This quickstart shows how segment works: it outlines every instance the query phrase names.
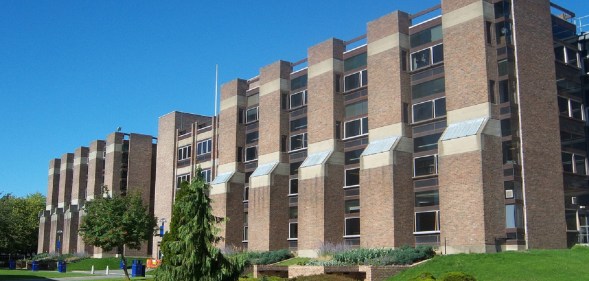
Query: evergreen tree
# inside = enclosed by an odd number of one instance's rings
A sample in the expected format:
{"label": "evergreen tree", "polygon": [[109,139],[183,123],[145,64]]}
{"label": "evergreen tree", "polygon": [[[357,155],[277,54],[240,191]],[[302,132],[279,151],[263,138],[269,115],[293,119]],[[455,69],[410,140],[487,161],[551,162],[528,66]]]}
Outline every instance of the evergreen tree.
{"label": "evergreen tree", "polygon": [[155,279],[159,281],[193,280],[204,281],[214,281],[237,280],[244,266],[244,261],[239,257],[227,258],[215,246],[222,238],[216,234],[220,231],[216,224],[224,222],[223,218],[215,217],[212,213],[209,195],[209,185],[204,182],[199,168],[196,176],[190,184],[183,183],[174,203],[170,229],[164,236],[161,245],[163,257],[162,262],[156,273]]}

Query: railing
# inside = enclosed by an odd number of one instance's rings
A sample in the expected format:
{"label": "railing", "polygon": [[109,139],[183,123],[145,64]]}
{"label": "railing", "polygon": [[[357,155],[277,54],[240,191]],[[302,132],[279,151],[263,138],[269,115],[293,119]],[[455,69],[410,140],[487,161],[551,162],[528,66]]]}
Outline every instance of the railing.
{"label": "railing", "polygon": [[[581,33],[589,31],[589,15],[585,15],[587,16],[578,17],[574,18],[574,22],[577,27],[578,31],[578,34],[583,34]],[[586,31],[583,30],[585,29]]]}

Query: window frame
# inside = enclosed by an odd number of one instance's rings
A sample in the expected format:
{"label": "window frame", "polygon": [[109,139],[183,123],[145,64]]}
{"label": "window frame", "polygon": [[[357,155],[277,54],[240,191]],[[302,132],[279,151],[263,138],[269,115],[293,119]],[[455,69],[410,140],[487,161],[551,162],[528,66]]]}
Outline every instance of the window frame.
{"label": "window frame", "polygon": [[[286,240],[291,241],[297,241],[298,239],[298,222],[289,222],[289,227],[288,232],[289,230],[288,239]],[[296,225],[297,231],[297,235],[296,237],[292,237],[291,228],[292,225]]]}
{"label": "window frame", "polygon": [[[367,86],[368,82],[367,78],[366,80],[366,83],[364,83],[365,80],[363,76],[365,75],[368,76],[366,67],[365,69],[359,70],[344,76],[343,79],[344,92],[347,92]],[[348,89],[346,85],[346,79],[351,76],[355,75],[358,74],[359,84],[358,82],[359,86],[357,87]]]}
{"label": "window frame", "polygon": [[[289,188],[287,196],[297,196],[298,194],[298,178],[291,178],[293,179],[289,179]],[[292,193],[292,181],[295,180],[297,181],[297,191],[296,193]]]}
{"label": "window frame", "polygon": [[190,183],[191,177],[190,173],[188,173],[186,174],[177,175],[176,178],[176,189],[179,189],[182,182],[186,181],[186,182]]}
{"label": "window frame", "polygon": [[[212,149],[212,141],[210,138],[205,140],[197,142],[197,156],[203,155],[211,153]],[[208,150],[205,152],[203,151]]]}
{"label": "window frame", "polygon": [[206,183],[210,183],[211,182],[212,170],[211,168],[206,168],[208,169],[202,169],[201,171],[203,178]]}
{"label": "window frame", "polygon": [[[244,119],[246,125],[247,124],[248,124],[256,122],[259,120],[259,106],[255,106],[255,107],[248,108],[244,111],[245,115],[243,119]],[[248,112],[255,109],[256,111],[256,115],[255,120],[249,120],[248,115],[249,117]]]}
{"label": "window frame", "polygon": [[[357,238],[361,237],[361,226],[360,216],[351,216],[349,217],[345,217],[344,220],[344,233],[343,238]],[[347,234],[347,224],[348,220],[352,220],[353,219],[357,219],[358,221],[359,232],[360,234]]]}
{"label": "window frame", "polygon": [[243,227],[242,242],[243,243],[247,243],[248,241],[249,236],[248,233],[248,225],[244,225]]}
{"label": "window frame", "polygon": [[[433,176],[438,175],[438,154],[429,154],[431,155],[427,155],[416,157],[413,158],[413,177],[416,178]],[[434,158],[434,167],[435,172],[431,174],[423,175],[416,175],[415,162],[416,159],[430,157],[433,156]]]}
{"label": "window frame", "polygon": [[178,148],[178,157],[177,161],[190,160],[192,155],[191,150],[192,145],[188,144],[190,145],[185,145]]}
{"label": "window frame", "polygon": [[[563,167],[563,171],[565,173],[570,173],[578,175],[586,176],[589,175],[589,170],[587,164],[588,164],[587,160],[587,156],[582,155],[578,153],[576,153],[565,151],[560,152],[563,154],[567,154],[571,155],[571,160],[572,172],[566,171],[564,171],[564,167]],[[584,174],[577,171],[577,167],[576,163],[577,161],[576,156],[584,158],[584,163],[585,169]],[[561,160],[563,166],[564,166],[564,161],[563,163]]]}
{"label": "window frame", "polygon": [[[255,161],[258,159],[258,145],[253,145],[255,146],[250,146],[245,148],[244,151],[243,163],[247,163]],[[247,153],[249,149],[251,149],[254,148],[255,150],[255,154],[256,154],[254,159],[247,159],[247,157],[248,153]]]}
{"label": "window frame", "polygon": [[[359,187],[360,185],[360,167],[354,167],[352,168],[346,168],[344,171],[344,184],[343,188],[345,189]],[[347,172],[353,170],[358,170],[358,184],[356,185],[348,185],[347,182]]]}
{"label": "window frame", "polygon": [[[289,95],[289,109],[295,109],[300,108],[306,105],[308,100],[307,99],[307,90],[305,89],[306,90],[298,91]],[[294,106],[293,107],[292,97],[299,94],[302,94],[302,102],[300,105]]]}
{"label": "window frame", "polygon": [[[585,107],[583,103],[578,101],[577,100],[561,96],[558,96],[558,98],[563,99],[567,101],[567,107],[568,113],[567,115],[563,115],[563,113],[560,113],[561,117],[562,116],[568,117],[575,120],[580,120],[584,121],[586,120],[585,111]],[[573,114],[574,114],[572,108],[572,102],[574,102],[580,104],[581,108],[580,109],[581,115],[581,119],[574,117]]]}
{"label": "window frame", "polygon": [[[442,55],[442,60],[435,63],[434,62],[434,55],[433,48],[442,45],[442,54],[443,52],[443,43],[439,43],[425,48],[420,49],[409,54],[410,68],[411,72],[423,69],[441,64],[444,62],[444,56]],[[413,55],[421,52],[425,50],[429,50],[429,60],[427,65],[415,68],[414,69],[413,59]]]}
{"label": "window frame", "polygon": [[[414,212],[414,230],[413,234],[435,234],[440,233],[440,210],[433,210],[429,211],[420,211]],[[417,214],[421,214],[422,213],[435,213],[435,230],[431,231],[417,231]]]}
{"label": "window frame", "polygon": [[[445,115],[436,116],[436,102],[437,100],[446,99],[445,95],[444,97],[441,97],[421,102],[413,104],[412,107],[412,124],[414,124],[428,121],[433,120],[447,116],[447,110],[445,114]],[[432,103],[432,118],[425,119],[423,120],[415,121],[415,106],[420,105],[426,103]]]}
{"label": "window frame", "polygon": [[[306,132],[298,134],[295,134],[290,136],[289,139],[289,153],[303,150],[307,149],[308,145],[308,136]],[[303,135],[302,143],[302,147],[294,149],[293,150],[292,143],[292,139],[295,137]]]}
{"label": "window frame", "polygon": [[[343,140],[346,140],[355,138],[367,135],[369,130],[367,127],[365,133],[362,132],[364,131],[363,124],[363,119],[364,119],[368,120],[368,116],[364,116],[364,117],[357,118],[350,120],[346,121],[343,123],[344,131],[344,136]],[[345,126],[349,123],[353,122],[355,121],[359,121],[360,123],[360,134],[358,135],[351,136],[347,136],[347,126]]]}

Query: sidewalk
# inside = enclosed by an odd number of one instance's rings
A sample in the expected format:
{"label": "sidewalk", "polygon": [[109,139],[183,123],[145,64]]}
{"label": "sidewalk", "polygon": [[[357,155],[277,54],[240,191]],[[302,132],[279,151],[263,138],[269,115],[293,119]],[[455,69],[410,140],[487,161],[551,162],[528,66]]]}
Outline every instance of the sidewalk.
{"label": "sidewalk", "polygon": [[[59,281],[67,281],[90,280],[97,280],[102,279],[119,278],[124,277],[124,271],[119,269],[115,270],[109,270],[109,275],[106,275],[106,270],[96,270],[94,275],[90,276],[72,277],[57,278],[53,277],[52,278],[44,277],[25,279],[12,279],[15,281],[42,281],[40,280],[46,281],[50,280]],[[76,273],[91,274],[91,271],[71,271],[72,273]],[[11,280],[5,280],[8,281],[13,281]],[[130,269],[129,272],[130,274]]]}

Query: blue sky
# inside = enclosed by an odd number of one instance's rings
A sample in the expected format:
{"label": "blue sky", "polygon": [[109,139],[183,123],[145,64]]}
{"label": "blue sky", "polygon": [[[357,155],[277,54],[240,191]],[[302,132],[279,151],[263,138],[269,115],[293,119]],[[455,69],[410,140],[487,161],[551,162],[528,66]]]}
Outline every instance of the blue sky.
{"label": "blue sky", "polygon": [[[219,84],[238,78],[252,78],[264,66],[280,59],[294,62],[306,57],[307,48],[332,37],[348,40],[365,33],[367,22],[398,9],[413,13],[438,4],[437,0],[411,1],[407,0],[371,1],[333,0],[311,1],[173,1],[173,5],[159,1],[122,1],[0,0],[0,124],[2,156],[0,163],[0,192],[21,196],[36,192],[46,194],[48,161],[81,146],[88,146],[91,141],[104,138],[121,125],[123,131],[157,135],[158,117],[175,110],[212,115],[214,100],[215,64],[219,65]],[[589,15],[589,6],[582,0],[555,1],[581,15]]]}

